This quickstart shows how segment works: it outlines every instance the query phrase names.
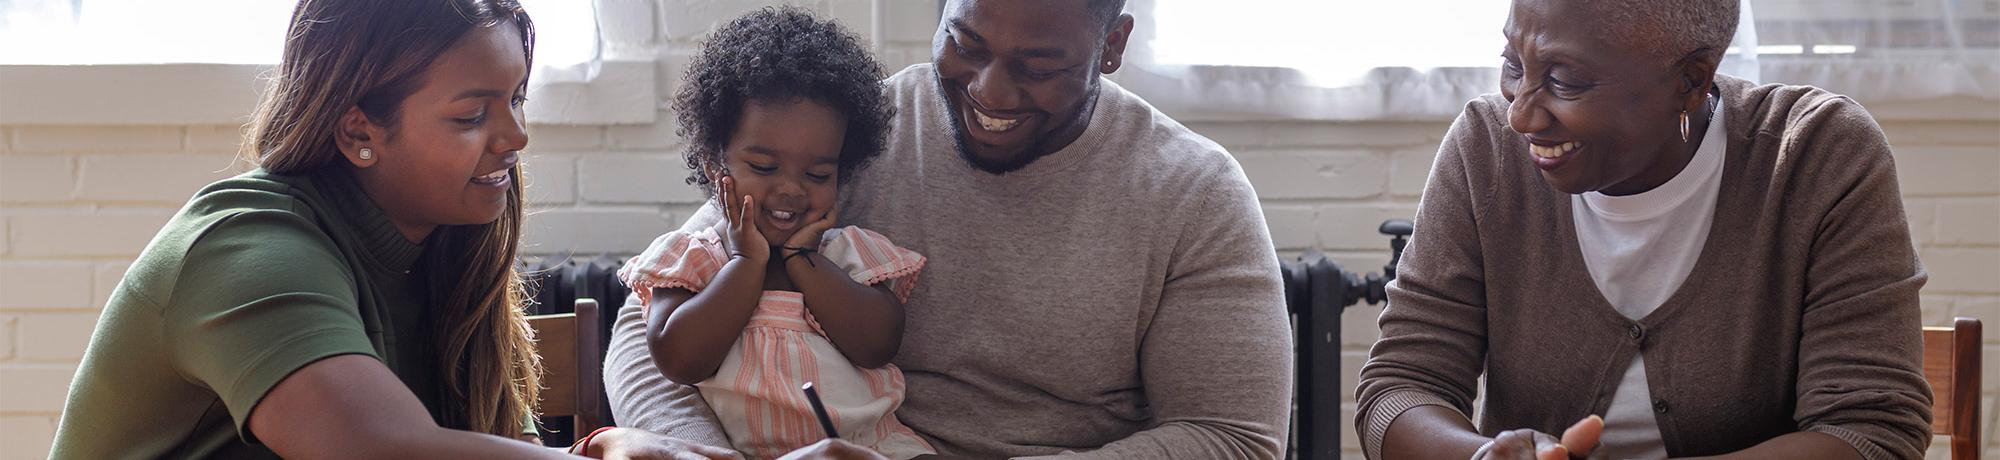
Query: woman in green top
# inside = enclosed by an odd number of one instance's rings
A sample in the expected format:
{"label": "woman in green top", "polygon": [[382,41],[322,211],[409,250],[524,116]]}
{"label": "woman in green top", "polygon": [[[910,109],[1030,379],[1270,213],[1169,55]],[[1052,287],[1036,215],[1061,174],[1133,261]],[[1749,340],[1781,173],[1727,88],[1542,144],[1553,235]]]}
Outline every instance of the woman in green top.
{"label": "woman in green top", "polygon": [[[302,0],[296,8],[275,80],[253,124],[246,151],[261,169],[207,186],[157,235],[115,290],[76,376],[53,448],[54,458],[465,457],[557,457],[563,453],[531,444],[540,365],[522,307],[521,279],[513,267],[523,209],[517,152],[528,143],[521,112],[533,40],[531,20],[514,0]],[[608,457],[732,457],[734,453],[691,445],[637,430],[615,429],[595,437],[577,452]]]}

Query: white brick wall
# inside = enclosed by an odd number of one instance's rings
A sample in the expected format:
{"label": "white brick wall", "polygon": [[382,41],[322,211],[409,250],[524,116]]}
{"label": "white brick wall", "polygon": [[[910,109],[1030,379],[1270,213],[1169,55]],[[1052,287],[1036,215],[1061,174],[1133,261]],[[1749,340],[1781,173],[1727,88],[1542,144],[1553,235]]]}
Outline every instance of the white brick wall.
{"label": "white brick wall", "polygon": [[[238,126],[197,124],[168,126],[0,125],[0,457],[44,457],[67,385],[100,310],[130,262],[183,200],[200,186],[236,171],[230,161],[240,142]],[[751,0],[599,0],[633,16],[653,19],[606,24],[607,51],[653,57],[658,111],[655,123],[639,125],[533,125],[527,164],[533,215],[527,221],[525,253],[632,253],[688,216],[701,196],[686,185],[671,113],[664,108],[698,39],[717,23],[765,3]],[[1316,247],[1353,272],[1376,272],[1388,260],[1387,239],[1374,232],[1381,219],[1411,217],[1448,120],[1327,123],[1190,121],[1188,125],[1235,152],[1263,200],[1274,240],[1286,258]],[[1933,279],[1923,294],[1925,323],[1946,324],[1952,316],[1975,316],[2000,329],[2000,121],[1881,120],[1894,146],[1913,238]],[[936,20],[935,2],[908,0],[823,0],[795,2],[839,18],[874,44],[889,71],[927,59]],[[1361,305],[1346,313],[1343,334],[1343,395],[1350,398],[1357,371],[1377,333],[1373,323],[1380,307]],[[2000,334],[1987,334],[1987,427],[1995,426],[1991,408],[2000,380]],[[1988,456],[2000,455],[2000,442],[1989,442]],[[1359,456],[1348,428],[1348,454]]]}

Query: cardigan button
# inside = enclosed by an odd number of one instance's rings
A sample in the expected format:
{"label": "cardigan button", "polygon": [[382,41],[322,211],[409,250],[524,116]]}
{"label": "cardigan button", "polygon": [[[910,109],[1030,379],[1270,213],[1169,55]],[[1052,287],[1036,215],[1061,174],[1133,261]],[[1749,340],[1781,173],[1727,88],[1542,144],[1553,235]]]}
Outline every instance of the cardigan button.
{"label": "cardigan button", "polygon": [[1635,341],[1641,340],[1644,336],[1644,332],[1641,326],[1637,325],[1632,325],[1629,329],[1628,334],[1631,339]]}
{"label": "cardigan button", "polygon": [[1666,402],[1662,399],[1658,399],[1653,402],[1653,408],[1657,413],[1664,414],[1668,412],[1668,406]]}

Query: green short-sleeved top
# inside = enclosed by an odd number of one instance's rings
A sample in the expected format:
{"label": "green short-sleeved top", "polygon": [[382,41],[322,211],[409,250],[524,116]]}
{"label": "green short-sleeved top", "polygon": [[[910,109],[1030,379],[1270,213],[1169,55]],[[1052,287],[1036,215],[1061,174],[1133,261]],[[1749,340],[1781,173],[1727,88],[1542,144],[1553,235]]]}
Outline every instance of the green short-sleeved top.
{"label": "green short-sleeved top", "polygon": [[73,383],[53,448],[53,458],[275,458],[247,429],[247,416],[267,391],[286,376],[312,362],[337,355],[362,354],[380,358],[438,418],[438,373],[430,358],[430,315],[422,280],[411,271],[424,248],[406,239],[359,187],[351,173],[336,165],[301,175],[277,175],[260,169],[204,187],[159,233],[136,260],[110,298]]}

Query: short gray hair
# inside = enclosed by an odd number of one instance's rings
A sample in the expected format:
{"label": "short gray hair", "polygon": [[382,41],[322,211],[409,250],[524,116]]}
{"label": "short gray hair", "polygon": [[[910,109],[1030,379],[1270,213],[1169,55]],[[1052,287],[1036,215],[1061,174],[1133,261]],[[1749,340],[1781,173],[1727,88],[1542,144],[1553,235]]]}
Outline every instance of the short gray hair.
{"label": "short gray hair", "polygon": [[1711,49],[1720,56],[1732,41],[1740,16],[1740,0],[1578,0],[1584,11],[1602,19],[1605,28],[1600,30],[1610,38],[1626,44],[1649,49],[1658,57],[1672,63],[1698,50]]}

